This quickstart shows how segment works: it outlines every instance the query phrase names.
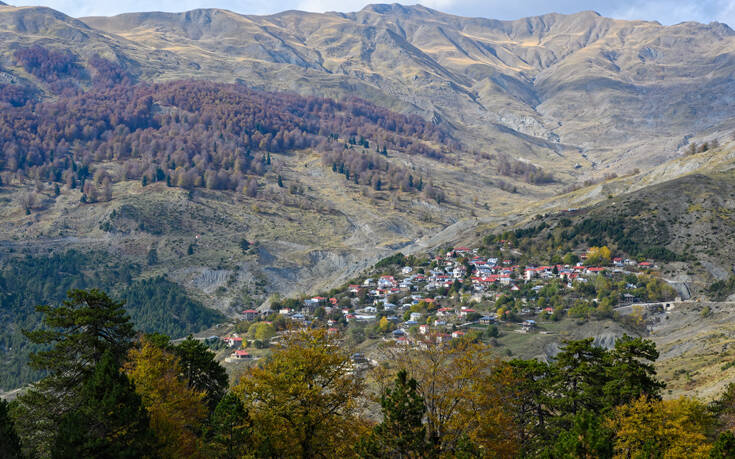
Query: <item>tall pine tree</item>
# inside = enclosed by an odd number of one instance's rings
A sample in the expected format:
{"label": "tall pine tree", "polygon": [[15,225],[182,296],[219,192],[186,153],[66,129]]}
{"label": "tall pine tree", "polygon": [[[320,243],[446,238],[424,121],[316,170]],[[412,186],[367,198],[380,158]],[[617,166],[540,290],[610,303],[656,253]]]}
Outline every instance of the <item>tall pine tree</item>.
{"label": "tall pine tree", "polygon": [[59,429],[52,453],[53,458],[64,458],[75,459],[80,457],[137,458],[155,456],[156,442],[149,425],[149,416],[142,403],[141,398],[135,391],[134,387],[125,374],[121,372],[111,352],[107,350],[92,375],[83,386],[78,408],[67,413],[59,422]]}
{"label": "tall pine tree", "polygon": [[361,441],[358,449],[361,456],[372,458],[417,458],[426,456],[430,448],[429,444],[426,439],[426,429],[423,423],[425,408],[424,402],[418,390],[418,384],[416,380],[408,377],[406,370],[401,370],[397,375],[392,389],[386,389],[381,398],[383,421],[375,427],[370,435]]}
{"label": "tall pine tree", "polygon": [[80,404],[80,392],[86,381],[91,377],[104,354],[108,353],[116,367],[120,367],[132,342],[134,334],[133,326],[121,303],[111,299],[103,292],[94,289],[89,291],[75,290],[68,292],[69,299],[58,306],[38,306],[37,310],[44,314],[44,329],[23,332],[32,342],[46,346],[47,350],[31,354],[30,365],[49,374],[18,398],[16,429],[22,440],[31,450],[25,453],[45,457],[49,456],[58,427],[58,421]]}
{"label": "tall pine tree", "polygon": [[17,459],[22,458],[20,441],[14,427],[14,423],[9,412],[9,403],[0,398],[0,459]]}

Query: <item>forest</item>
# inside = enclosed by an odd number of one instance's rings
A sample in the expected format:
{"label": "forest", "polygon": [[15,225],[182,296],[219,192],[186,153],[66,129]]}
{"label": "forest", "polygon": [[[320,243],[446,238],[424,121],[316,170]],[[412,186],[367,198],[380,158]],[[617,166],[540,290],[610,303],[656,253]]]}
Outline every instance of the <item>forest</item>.
{"label": "forest", "polygon": [[501,360],[481,344],[466,340],[411,349],[384,348],[386,363],[361,374],[352,367],[349,351],[339,337],[320,329],[291,329],[269,356],[248,367],[232,382],[204,343],[191,338],[174,345],[165,335],[137,333],[122,304],[98,290],[73,290],[63,303],[38,307],[45,328],[23,332],[30,341],[45,346],[31,356],[31,365],[47,375],[12,402],[0,401],[0,439],[5,457],[201,457],[224,458],[258,457],[465,458],[586,458],[727,458],[735,456],[735,385],[729,385],[717,399],[709,404],[692,397],[664,399],[665,385],[658,380],[653,364],[659,355],[652,341],[623,335],[610,349],[595,346],[592,338],[565,342],[553,360]]}
{"label": "forest", "polygon": [[[352,174],[348,179],[377,188],[410,191],[419,190],[419,178],[386,159],[389,153],[398,152],[441,160],[449,152],[462,147],[442,129],[414,115],[398,114],[356,98],[341,100],[257,91],[240,84],[221,84],[199,81],[181,81],[156,84],[136,83],[122,65],[94,55],[85,64],[69,50],[52,50],[36,46],[16,50],[16,62],[47,85],[54,98],[41,98],[41,89],[18,84],[0,85],[0,103],[6,104],[0,112],[0,177],[3,183],[28,180],[61,184],[83,190],[85,202],[110,199],[109,184],[124,180],[140,180],[145,184],[163,180],[170,186],[188,188],[203,187],[247,192],[254,178],[262,175],[271,167],[270,155],[311,148],[328,157],[325,164],[335,164]],[[113,172],[107,167],[111,161],[118,166]]]}
{"label": "forest", "polygon": [[23,329],[33,330],[40,326],[42,317],[34,308],[37,304],[48,304],[63,300],[69,290],[98,286],[114,292],[115,296],[126,301],[126,310],[138,328],[146,332],[157,331],[178,338],[223,321],[222,315],[189,298],[183,288],[163,278],[155,278],[144,280],[133,280],[140,272],[140,266],[117,262],[104,252],[85,252],[71,250],[47,256],[8,257],[9,262],[0,268],[0,348],[3,353],[3,364],[0,368],[0,389],[12,389],[38,379],[42,374],[27,365],[29,352],[38,350],[38,346],[28,341],[22,334]]}

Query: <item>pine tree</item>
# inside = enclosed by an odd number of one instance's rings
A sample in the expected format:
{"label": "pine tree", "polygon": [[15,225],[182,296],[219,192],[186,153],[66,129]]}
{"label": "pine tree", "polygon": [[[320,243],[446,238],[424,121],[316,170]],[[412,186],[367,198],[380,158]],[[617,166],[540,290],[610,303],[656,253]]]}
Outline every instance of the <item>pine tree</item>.
{"label": "pine tree", "polygon": [[215,355],[207,347],[203,342],[193,339],[191,334],[188,338],[173,348],[173,352],[180,360],[180,365],[183,372],[183,376],[188,382],[189,388],[206,393],[204,401],[213,411],[226,392],[229,385],[229,379],[225,369],[214,359]]}
{"label": "pine tree", "polygon": [[75,410],[68,413],[60,420],[59,430],[52,453],[53,458],[104,457],[109,458],[135,458],[152,456],[155,448],[155,438],[150,430],[148,414],[128,377],[119,371],[117,363],[111,352],[107,351],[103,356],[91,378],[85,383],[81,392],[80,406]]}
{"label": "pine tree", "polygon": [[93,372],[96,364],[108,350],[115,362],[120,365],[131,345],[134,334],[133,326],[124,308],[124,303],[114,301],[101,291],[93,289],[88,291],[82,290],[73,290],[68,293],[68,299],[59,306],[55,307],[47,305],[37,306],[36,310],[44,314],[43,324],[49,328],[32,331],[23,331],[24,335],[34,343],[44,345],[54,345],[50,349],[31,354],[31,367],[51,373],[40,383],[58,392],[76,391]]}
{"label": "pine tree", "polygon": [[213,414],[207,434],[209,447],[214,456],[220,458],[233,459],[241,456],[248,446],[252,443],[251,436],[251,424],[248,413],[240,399],[233,393],[227,393],[220,401]]}
{"label": "pine tree", "polygon": [[22,457],[19,437],[15,431],[14,423],[10,416],[9,409],[9,403],[0,398],[0,459],[14,459]]}
{"label": "pine tree", "polygon": [[392,389],[386,389],[381,398],[382,413],[384,418],[382,422],[376,426],[368,437],[362,440],[358,448],[361,456],[366,457],[424,457],[429,450],[429,445],[426,440],[426,429],[422,422],[425,411],[424,401],[418,390],[418,383],[414,378],[409,379],[406,370],[401,370],[397,375]]}
{"label": "pine tree", "polygon": [[650,398],[660,398],[660,392],[664,385],[655,378],[655,368],[653,364],[657,359],[659,354],[653,341],[636,338],[625,335],[616,341],[614,349],[608,352],[610,361],[607,374],[608,380],[604,387],[605,395],[608,407],[612,407],[628,403],[644,395]]}
{"label": "pine tree", "polygon": [[585,409],[595,412],[603,408],[604,400],[602,393],[603,386],[606,381],[606,367],[605,350],[600,347],[594,346],[592,338],[567,342],[560,352],[556,357],[555,365],[558,377],[556,387],[557,393],[561,395],[557,405],[563,416],[572,416]]}
{"label": "pine tree", "polygon": [[131,345],[134,332],[131,322],[123,307],[124,303],[113,301],[103,292],[94,289],[89,291],[73,290],[68,293],[69,298],[59,306],[37,306],[37,310],[45,315],[43,322],[46,328],[33,331],[22,331],[30,341],[51,348],[31,354],[30,365],[35,368],[47,372],[47,376],[33,386],[18,399],[16,429],[25,444],[31,446],[34,455],[49,456],[58,426],[57,422],[79,403],[80,390],[95,371],[95,366],[107,351],[119,368]]}

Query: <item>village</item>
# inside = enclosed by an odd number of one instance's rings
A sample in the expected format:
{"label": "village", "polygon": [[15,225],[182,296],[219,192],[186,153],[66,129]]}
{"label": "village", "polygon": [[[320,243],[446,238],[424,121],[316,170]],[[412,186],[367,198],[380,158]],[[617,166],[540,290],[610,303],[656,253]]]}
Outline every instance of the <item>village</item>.
{"label": "village", "polygon": [[[278,341],[281,334],[294,327],[326,328],[328,334],[341,338],[355,348],[368,339],[411,347],[448,343],[456,339],[491,340],[504,331],[514,333],[546,333],[538,325],[540,321],[548,322],[570,317],[581,321],[615,317],[615,309],[639,302],[674,300],[676,292],[656,275],[657,266],[651,261],[612,256],[608,247],[593,247],[578,256],[565,257],[566,264],[522,266],[512,257],[481,256],[479,248],[456,247],[422,258],[408,257],[398,254],[381,261],[369,274],[342,287],[317,296],[272,302],[270,311],[244,310],[235,332],[222,338],[232,352],[228,360],[252,360],[254,356],[247,348],[265,348]],[[365,356],[356,352],[353,361],[363,361]],[[506,254],[513,254],[504,240]]]}

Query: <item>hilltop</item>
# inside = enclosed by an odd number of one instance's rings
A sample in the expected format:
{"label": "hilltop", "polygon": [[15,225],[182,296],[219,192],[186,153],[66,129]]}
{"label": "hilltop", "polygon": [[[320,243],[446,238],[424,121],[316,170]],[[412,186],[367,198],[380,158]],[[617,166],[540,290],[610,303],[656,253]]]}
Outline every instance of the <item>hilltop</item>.
{"label": "hilltop", "polygon": [[[729,100],[735,33],[724,24],[684,23],[669,27],[650,22],[613,20],[589,11],[570,15],[551,14],[511,21],[456,17],[420,6],[371,5],[358,12],[319,14],[291,11],[268,16],[251,16],[218,9],[195,10],[183,13],[132,13],[112,17],[72,18],[46,8],[2,8],[0,22],[7,31],[2,47],[2,67],[12,66],[11,52],[19,47],[53,43],[54,47],[72,49],[84,59],[95,53],[125,65],[141,80],[166,80],[192,78],[229,82],[239,81],[258,89],[295,91],[303,94],[339,97],[355,94],[394,110],[416,114],[448,126],[472,142],[475,149],[488,153],[506,153],[564,173],[567,180],[655,165],[676,155],[692,136],[711,136],[731,130],[732,106]],[[12,76],[27,77],[11,68]]]}

